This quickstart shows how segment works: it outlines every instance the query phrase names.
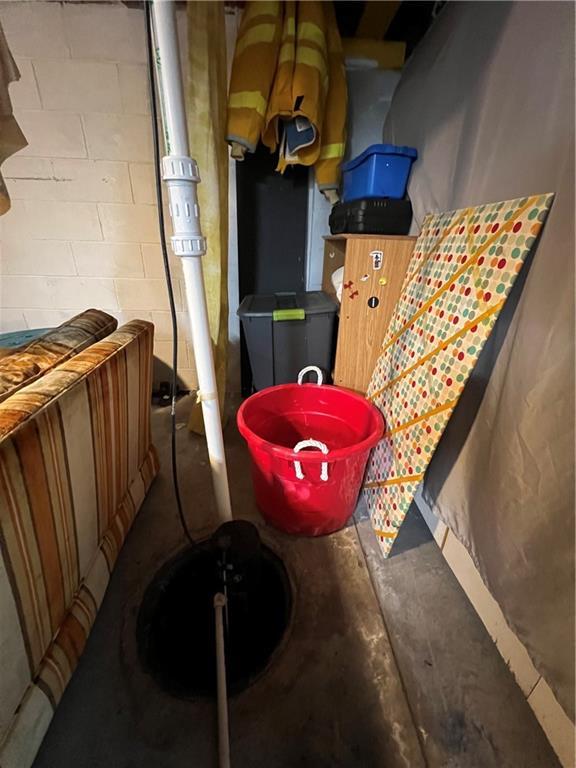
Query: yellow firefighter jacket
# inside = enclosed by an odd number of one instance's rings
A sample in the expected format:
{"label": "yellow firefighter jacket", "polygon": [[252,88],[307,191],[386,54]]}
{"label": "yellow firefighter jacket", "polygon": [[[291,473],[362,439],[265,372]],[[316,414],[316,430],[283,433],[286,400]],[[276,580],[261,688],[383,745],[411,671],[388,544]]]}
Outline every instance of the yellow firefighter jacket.
{"label": "yellow firefighter jacket", "polygon": [[[227,139],[233,146],[232,154],[240,160],[245,151],[254,152],[260,139],[272,152],[279,148],[278,170],[283,172],[290,163],[314,166],[317,184],[322,191],[337,189],[339,183],[341,162],[344,155],[346,136],[347,92],[342,49],[332,2],[303,1],[263,2],[253,0],[246,5],[237,41],[231,77],[228,111]],[[309,127],[305,144],[293,152],[283,138],[286,125],[292,121],[298,126],[295,131]]]}

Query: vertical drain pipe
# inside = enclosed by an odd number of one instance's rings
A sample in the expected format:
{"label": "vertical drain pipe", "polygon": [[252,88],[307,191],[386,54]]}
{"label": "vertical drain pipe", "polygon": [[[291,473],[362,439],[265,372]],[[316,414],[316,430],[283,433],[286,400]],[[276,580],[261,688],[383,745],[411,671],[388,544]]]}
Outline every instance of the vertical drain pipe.
{"label": "vertical drain pipe", "polygon": [[173,229],[171,243],[174,254],[182,259],[186,301],[190,322],[199,389],[198,396],[201,402],[218,517],[221,522],[232,520],[232,515],[211,338],[210,334],[201,258],[206,251],[206,242],[201,233],[196,185],[200,180],[197,163],[189,156],[189,148],[175,18],[175,3],[170,0],[152,0],[152,12],[157,80],[161,109],[166,155],[162,161],[162,174],[167,188]]}
{"label": "vertical drain pipe", "polygon": [[227,601],[225,595],[217,592],[214,597],[216,655],[217,687],[218,729],[219,768],[230,768],[230,755],[228,709],[226,674],[224,628],[223,613]]}

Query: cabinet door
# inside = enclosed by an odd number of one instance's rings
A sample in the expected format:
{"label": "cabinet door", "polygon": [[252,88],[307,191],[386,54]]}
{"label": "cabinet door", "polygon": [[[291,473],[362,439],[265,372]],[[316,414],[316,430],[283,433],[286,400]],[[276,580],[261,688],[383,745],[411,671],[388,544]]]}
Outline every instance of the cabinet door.
{"label": "cabinet door", "polygon": [[329,295],[336,299],[336,293],[331,280],[332,274],[338,269],[344,265],[346,245],[346,240],[341,238],[325,238],[324,251],[322,290]]}
{"label": "cabinet door", "polygon": [[412,237],[362,238],[348,238],[347,243],[344,270],[344,278],[335,368],[334,383],[365,394],[382,346],[386,331],[399,297],[416,238]]}

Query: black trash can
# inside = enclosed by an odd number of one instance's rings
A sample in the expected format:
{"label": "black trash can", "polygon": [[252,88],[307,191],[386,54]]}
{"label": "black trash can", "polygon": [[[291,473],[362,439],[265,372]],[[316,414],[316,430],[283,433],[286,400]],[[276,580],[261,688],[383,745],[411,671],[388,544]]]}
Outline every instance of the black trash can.
{"label": "black trash can", "polygon": [[255,390],[260,390],[273,385],[296,382],[299,370],[308,365],[315,365],[321,368],[327,380],[331,375],[333,353],[334,325],[338,308],[335,302],[325,293],[317,291],[297,293],[280,293],[264,295],[248,295],[243,299],[237,313],[241,320],[246,340]]}

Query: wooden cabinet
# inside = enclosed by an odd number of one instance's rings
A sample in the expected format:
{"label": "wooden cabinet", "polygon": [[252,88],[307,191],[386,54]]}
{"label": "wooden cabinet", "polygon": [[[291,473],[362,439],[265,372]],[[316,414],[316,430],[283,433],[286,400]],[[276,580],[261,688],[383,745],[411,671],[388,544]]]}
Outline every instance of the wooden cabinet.
{"label": "wooden cabinet", "polygon": [[347,387],[361,393],[365,393],[381,349],[385,334],[400,293],[416,240],[416,237],[361,235],[343,235],[325,238],[323,288],[332,294],[330,278],[333,271],[344,263],[344,273],[334,377],[334,384]]}

